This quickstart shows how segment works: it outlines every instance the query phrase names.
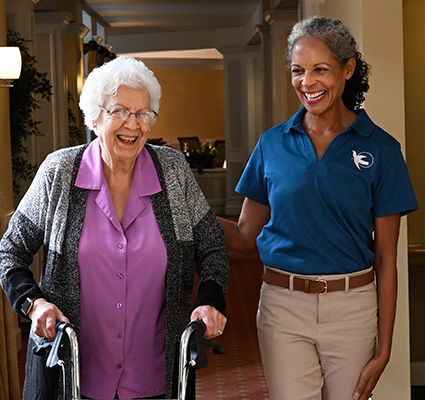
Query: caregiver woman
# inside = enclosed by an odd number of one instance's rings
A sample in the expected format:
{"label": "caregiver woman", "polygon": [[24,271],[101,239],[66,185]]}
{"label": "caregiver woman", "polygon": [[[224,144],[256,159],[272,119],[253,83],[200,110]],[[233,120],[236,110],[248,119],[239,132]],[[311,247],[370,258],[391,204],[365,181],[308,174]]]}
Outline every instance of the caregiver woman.
{"label": "caregiver woman", "polygon": [[[161,89],[156,77],[142,62],[130,57],[120,57],[96,69],[88,76],[80,100],[86,123],[99,136],[91,144],[60,150],[48,156],[40,168],[31,186],[18,207],[0,244],[1,284],[16,312],[32,320],[27,359],[24,399],[49,399],[62,398],[55,371],[44,369],[43,359],[32,354],[32,347],[54,337],[56,321],[71,321],[79,335],[81,378],[81,394],[86,397],[100,399],[121,398],[173,398],[173,377],[176,373],[176,360],[180,336],[190,319],[202,319],[206,325],[206,338],[214,338],[223,332],[226,322],[224,311],[228,280],[228,257],[223,242],[224,234],[200,189],[183,155],[178,151],[165,147],[152,146],[146,143],[151,126],[157,118]],[[40,284],[36,283],[29,269],[33,256],[43,244],[44,253]],[[190,306],[195,265],[201,279],[194,307]]]}
{"label": "caregiver woman", "polygon": [[260,349],[271,400],[367,400],[389,360],[396,304],[397,282],[396,259],[400,217],[416,209],[417,205],[399,143],[371,121],[361,106],[368,87],[368,69],[349,30],[338,20],[314,17],[295,24],[288,40],[288,56],[293,86],[304,107],[289,120],[262,134],[235,190],[246,197],[238,223],[221,219],[227,235],[225,242],[230,249],[249,252],[257,247],[265,266],[257,322]]}

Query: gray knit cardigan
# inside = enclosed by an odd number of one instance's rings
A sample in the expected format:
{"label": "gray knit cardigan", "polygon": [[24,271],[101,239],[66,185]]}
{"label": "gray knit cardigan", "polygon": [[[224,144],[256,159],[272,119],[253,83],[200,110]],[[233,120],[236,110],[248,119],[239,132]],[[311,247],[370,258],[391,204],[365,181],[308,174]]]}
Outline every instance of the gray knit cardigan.
{"label": "gray knit cardigan", "polygon": [[[49,155],[40,167],[31,185],[10,221],[9,227],[0,243],[0,283],[16,313],[22,315],[20,308],[26,297],[43,297],[58,306],[74,326],[78,335],[79,327],[79,299],[80,287],[77,254],[85,213],[88,190],[79,188],[74,185],[84,151],[87,145],[58,150]],[[183,155],[179,152],[169,148],[146,144],[146,148],[152,157],[161,186],[162,191],[151,196],[153,209],[167,252],[168,260],[166,280],[166,384],[167,399],[172,397],[172,382],[178,341],[189,320],[191,308],[191,299],[195,265],[200,278],[198,293],[194,306],[210,304],[224,313],[225,297],[228,288],[229,270],[227,252],[223,244],[224,234],[200,189]],[[44,369],[43,358],[32,354],[31,348],[43,340],[31,332],[28,349],[24,398],[49,400],[62,397],[61,384],[54,383],[59,373]],[[34,255],[43,244],[43,257],[41,278],[38,286],[28,268]],[[144,337],[140,332],[140,341]]]}

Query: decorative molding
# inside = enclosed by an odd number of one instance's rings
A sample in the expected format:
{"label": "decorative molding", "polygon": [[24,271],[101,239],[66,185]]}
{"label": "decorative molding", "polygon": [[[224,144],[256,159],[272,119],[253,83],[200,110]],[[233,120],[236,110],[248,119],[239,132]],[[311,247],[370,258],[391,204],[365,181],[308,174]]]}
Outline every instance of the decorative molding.
{"label": "decorative molding", "polygon": [[138,58],[142,61],[151,69],[176,70],[200,69],[209,70],[223,70],[223,59],[199,59],[167,58]]}
{"label": "decorative molding", "polygon": [[425,264],[425,245],[423,244],[409,244],[408,247],[408,254],[409,266],[424,266]]}
{"label": "decorative molding", "polygon": [[90,30],[87,26],[81,23],[70,22],[65,28],[65,33],[68,34],[75,34],[79,36],[80,38],[84,38],[88,33]]}
{"label": "decorative molding", "polygon": [[62,12],[40,11],[35,11],[36,27],[36,33],[41,33],[47,30],[48,32],[50,26],[56,26],[60,25],[65,26],[71,22],[73,17],[70,13]]}
{"label": "decorative molding", "polygon": [[256,31],[260,33],[262,35],[266,34],[270,34],[271,30],[270,24],[263,24],[265,23],[256,25]]}
{"label": "decorative molding", "polygon": [[[21,8],[23,7],[22,2],[22,0],[10,0],[6,0],[6,9],[7,11],[15,7]],[[41,0],[23,0],[29,6],[32,8]]]}
{"label": "decorative molding", "polygon": [[242,46],[230,46],[217,48],[217,49],[225,58],[230,56],[240,57],[240,56],[245,54],[251,57],[252,55],[261,54],[261,46],[257,45],[246,45]]}
{"label": "decorative molding", "polygon": [[273,11],[268,11],[264,17],[264,20],[271,25],[276,21],[283,22],[286,29],[292,29],[294,23],[298,21],[298,12],[296,9],[295,11],[289,10],[277,10]]}

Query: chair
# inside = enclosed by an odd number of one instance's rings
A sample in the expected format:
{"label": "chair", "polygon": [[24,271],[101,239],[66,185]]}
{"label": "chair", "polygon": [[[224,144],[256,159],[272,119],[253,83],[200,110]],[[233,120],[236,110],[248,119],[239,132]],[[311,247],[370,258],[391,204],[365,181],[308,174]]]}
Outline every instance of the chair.
{"label": "chair", "polygon": [[225,153],[225,140],[221,139],[216,139],[214,143],[214,147],[215,147],[219,154],[219,155],[214,161],[216,167],[223,167],[224,162],[226,154]]}
{"label": "chair", "polygon": [[199,138],[196,136],[192,136],[190,137],[179,137],[177,138],[179,142],[181,150],[182,152],[185,147],[185,143],[189,149],[198,149],[201,145]]}
{"label": "chair", "polygon": [[148,138],[147,141],[147,143],[156,145],[160,145],[161,146],[165,144],[167,142],[161,138]]}
{"label": "chair", "polygon": [[213,146],[216,148],[218,152],[224,155],[225,155],[225,140],[223,139],[216,139]]}

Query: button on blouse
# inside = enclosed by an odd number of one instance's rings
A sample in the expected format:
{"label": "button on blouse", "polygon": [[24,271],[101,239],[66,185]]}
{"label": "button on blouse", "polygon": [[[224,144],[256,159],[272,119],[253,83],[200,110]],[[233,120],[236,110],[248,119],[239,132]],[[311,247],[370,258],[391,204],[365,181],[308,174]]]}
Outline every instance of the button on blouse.
{"label": "button on blouse", "polygon": [[80,278],[80,344],[81,394],[93,398],[113,398],[117,390],[120,398],[152,397],[165,392],[165,277],[167,262],[166,250],[156,222],[149,196],[161,190],[153,163],[147,151],[143,149],[136,162],[132,189],[122,224],[118,221],[103,171],[99,144],[97,138],[88,148],[84,154],[75,186],[89,189],[89,193],[84,223],[78,250]]}

